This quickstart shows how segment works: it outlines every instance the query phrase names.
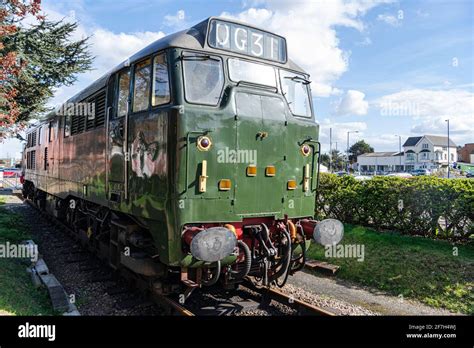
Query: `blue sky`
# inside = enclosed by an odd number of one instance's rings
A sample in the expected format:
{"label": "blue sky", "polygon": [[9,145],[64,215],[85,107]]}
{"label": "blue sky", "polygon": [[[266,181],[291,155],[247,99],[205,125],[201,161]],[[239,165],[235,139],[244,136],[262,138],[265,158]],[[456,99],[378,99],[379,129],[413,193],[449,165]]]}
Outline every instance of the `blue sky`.
{"label": "blue sky", "polygon": [[[268,29],[287,38],[290,58],[311,73],[312,87],[317,120],[321,125],[321,140],[325,151],[329,149],[328,129],[333,128],[333,141],[338,143],[338,149],[345,150],[347,131],[360,131],[351,135],[351,143],[363,138],[379,151],[397,151],[399,134],[403,137],[426,134],[446,134],[446,118],[450,118],[451,136],[458,145],[474,141],[474,20],[474,3],[468,0],[398,1],[267,1],[263,0],[171,1],[136,0],[132,1],[80,0],[59,1],[43,0],[43,10],[52,19],[76,20],[80,24],[77,37],[91,36],[92,51],[96,58],[94,71],[80,75],[75,86],[58,89],[50,104],[58,105],[127,57],[162,36],[192,25],[210,16],[222,15],[239,19]],[[20,147],[16,141],[8,141],[0,145],[0,156],[18,155]]]}

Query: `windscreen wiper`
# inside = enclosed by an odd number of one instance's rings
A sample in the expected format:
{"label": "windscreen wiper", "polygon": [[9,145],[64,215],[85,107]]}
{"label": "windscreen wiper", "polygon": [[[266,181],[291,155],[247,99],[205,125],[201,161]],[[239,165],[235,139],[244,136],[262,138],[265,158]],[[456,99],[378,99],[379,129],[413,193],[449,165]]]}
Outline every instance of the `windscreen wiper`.
{"label": "windscreen wiper", "polygon": [[217,58],[213,57],[209,55],[200,54],[198,55],[184,55],[184,53],[181,57],[181,59],[186,60],[192,60],[203,61],[210,60],[219,62],[221,61]]}
{"label": "windscreen wiper", "polygon": [[291,81],[299,82],[304,83],[302,84],[306,85],[311,83],[311,81],[306,79],[303,77],[296,75],[291,77],[288,76],[284,78],[289,79],[293,80]]}

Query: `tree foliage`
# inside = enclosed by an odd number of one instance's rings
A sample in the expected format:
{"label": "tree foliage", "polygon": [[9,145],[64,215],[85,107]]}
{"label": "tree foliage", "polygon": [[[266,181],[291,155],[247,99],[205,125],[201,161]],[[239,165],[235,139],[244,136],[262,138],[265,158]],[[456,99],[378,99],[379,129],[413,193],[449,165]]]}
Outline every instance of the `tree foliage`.
{"label": "tree foliage", "polygon": [[[1,62],[0,73],[1,88],[0,93],[0,139],[6,136],[8,132],[14,132],[23,127],[30,118],[37,117],[46,110],[46,102],[53,94],[54,89],[62,85],[70,85],[76,81],[77,74],[90,69],[92,58],[88,50],[87,38],[75,41],[70,38],[77,28],[77,23],[67,23],[63,21],[48,21],[44,16],[40,15],[40,1],[33,0],[26,4],[17,0],[3,0],[4,7],[0,13],[0,31],[1,35],[0,50],[0,58]],[[36,23],[27,26],[20,22],[28,15],[33,15]]]}
{"label": "tree foliage", "polygon": [[[339,171],[344,169],[344,158],[342,154],[337,150],[332,150],[332,153],[331,151],[332,157],[331,155],[326,153],[321,155],[321,163],[328,168],[331,168],[332,171]],[[329,165],[330,160],[331,161],[331,165]]]}
{"label": "tree foliage", "polygon": [[359,140],[359,141],[353,144],[349,149],[349,160],[352,162],[356,162],[358,156],[367,153],[372,153],[374,152],[374,148],[372,147],[367,143],[363,140]]}

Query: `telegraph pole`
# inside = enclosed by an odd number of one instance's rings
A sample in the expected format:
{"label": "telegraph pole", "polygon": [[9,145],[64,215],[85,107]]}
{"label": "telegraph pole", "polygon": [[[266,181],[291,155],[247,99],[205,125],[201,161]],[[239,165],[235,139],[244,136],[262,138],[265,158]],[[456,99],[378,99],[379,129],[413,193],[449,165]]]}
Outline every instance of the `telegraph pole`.
{"label": "telegraph pole", "polygon": [[329,158],[329,168],[328,168],[330,173],[331,173],[332,163],[332,128],[330,128],[329,143],[330,141]]}
{"label": "telegraph pole", "polygon": [[445,120],[447,123],[447,134],[448,138],[447,145],[447,152],[448,162],[448,166],[447,171],[448,169],[447,176],[449,179],[450,177],[450,144],[450,140],[449,123],[449,119]]}

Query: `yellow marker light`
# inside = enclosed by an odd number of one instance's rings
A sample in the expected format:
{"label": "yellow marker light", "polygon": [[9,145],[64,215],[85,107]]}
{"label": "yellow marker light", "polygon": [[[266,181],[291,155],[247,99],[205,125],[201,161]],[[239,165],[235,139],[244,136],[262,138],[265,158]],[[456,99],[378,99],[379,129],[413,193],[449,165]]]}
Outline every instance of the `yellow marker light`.
{"label": "yellow marker light", "polygon": [[275,166],[267,166],[265,170],[265,175],[269,177],[272,177],[276,175],[276,170]]}
{"label": "yellow marker light", "polygon": [[221,179],[219,182],[219,190],[222,191],[227,191],[231,189],[231,180],[227,179]]}
{"label": "yellow marker light", "polygon": [[251,177],[255,177],[257,174],[257,169],[256,165],[249,165],[246,170],[246,172],[247,176]]}
{"label": "yellow marker light", "polygon": [[287,185],[287,189],[290,190],[294,190],[298,187],[297,186],[296,180],[295,180],[291,179],[293,180],[288,180]]}

